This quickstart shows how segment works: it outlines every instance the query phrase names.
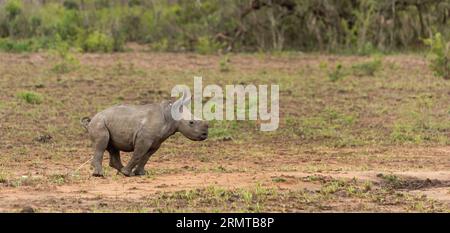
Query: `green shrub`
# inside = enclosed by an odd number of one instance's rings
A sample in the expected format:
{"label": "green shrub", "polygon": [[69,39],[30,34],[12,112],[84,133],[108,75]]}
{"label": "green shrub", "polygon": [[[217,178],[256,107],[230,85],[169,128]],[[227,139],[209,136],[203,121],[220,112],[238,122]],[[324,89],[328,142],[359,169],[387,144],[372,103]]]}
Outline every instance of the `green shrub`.
{"label": "green shrub", "polygon": [[38,40],[29,39],[19,40],[15,40],[6,38],[2,39],[0,37],[0,51],[9,52],[19,53],[24,52],[32,52],[38,50],[39,47],[41,47],[38,41]]}
{"label": "green shrub", "polygon": [[156,42],[151,43],[150,46],[151,50],[158,51],[167,51],[169,48],[169,44],[167,38],[164,38]]}
{"label": "green shrub", "polygon": [[51,71],[58,74],[64,74],[76,69],[78,67],[79,63],[78,59],[70,52],[70,46],[68,42],[62,40],[60,36],[58,35],[57,35],[51,51],[56,55],[59,60],[59,62],[52,67]]}
{"label": "green shrub", "polygon": [[8,16],[10,19],[14,18],[22,12],[22,2],[18,0],[10,0],[6,2],[5,7],[5,11],[6,11]]}
{"label": "green shrub", "polygon": [[[280,50],[345,52],[364,55],[376,53],[378,50],[415,49],[419,38],[429,31],[438,31],[446,39],[450,34],[445,12],[449,5],[444,1],[421,1],[421,13],[426,21],[424,25],[421,17],[417,17],[417,1],[402,1],[402,9],[392,12],[385,9],[393,0],[339,1],[320,1],[319,6],[314,0],[302,1],[279,1],[227,1],[221,0],[199,1],[160,1],[129,0],[125,1],[95,0],[82,1],[78,0],[42,1],[2,0],[0,6],[0,38],[27,39],[46,37],[51,41],[57,33],[73,47],[82,45],[90,36],[95,37],[100,33],[114,40],[112,51],[120,51],[124,42],[161,43],[163,50],[178,51],[195,51],[206,54],[213,53],[225,47],[237,51],[276,51]],[[253,4],[251,13],[242,15],[240,11],[250,2]],[[97,51],[109,50],[109,46],[96,47],[94,42],[94,49],[86,45],[86,49]],[[321,17],[316,17],[316,7],[321,9]],[[89,38],[94,41],[98,39]]]}
{"label": "green shrub", "polygon": [[125,39],[126,41],[126,39],[124,34],[116,24],[113,24],[111,28],[111,33],[113,42],[112,49],[112,50],[116,52],[125,50],[124,49]]}
{"label": "green shrub", "polygon": [[140,0],[129,0],[128,2],[128,6],[131,7],[138,6],[142,5],[142,1]]}
{"label": "green shrub", "polygon": [[94,2],[93,0],[95,8],[98,9],[102,9],[110,7],[112,1],[108,0],[95,0]]}
{"label": "green shrub", "polygon": [[205,36],[201,36],[203,37],[199,37],[195,47],[196,52],[200,53],[201,54],[211,54],[217,52],[221,47],[220,43],[216,42]]}
{"label": "green shrub", "polygon": [[382,67],[382,63],[380,58],[374,58],[374,59],[370,61],[357,64],[353,65],[352,68],[353,74],[357,76],[373,76],[377,70],[378,70]]}
{"label": "green shrub", "polygon": [[221,58],[219,64],[221,73],[222,72],[226,72],[230,71],[230,60],[228,55],[226,55]]}
{"label": "green shrub", "polygon": [[369,55],[378,53],[378,51],[371,42],[367,42],[365,43],[357,49],[357,54],[360,55]]}
{"label": "green shrub", "polygon": [[41,26],[42,24],[42,19],[38,16],[32,16],[30,19],[30,33],[32,34],[36,34]]}
{"label": "green shrub", "polygon": [[82,41],[81,48],[86,52],[112,52],[114,47],[114,40],[106,34],[96,31],[87,36],[86,40]]}
{"label": "green shrub", "polygon": [[340,64],[337,64],[336,68],[330,72],[329,71],[328,77],[330,81],[334,82],[344,77],[343,68],[344,67]]}
{"label": "green shrub", "polygon": [[74,0],[65,0],[63,3],[63,5],[66,9],[71,10],[78,10],[79,8],[78,3]]}
{"label": "green shrub", "polygon": [[445,79],[450,79],[450,42],[445,42],[440,33],[436,33],[435,35],[428,39],[424,40],[425,43],[430,46],[430,50],[428,55],[430,62],[430,66],[431,70],[435,73],[435,75],[443,77]]}
{"label": "green shrub", "polygon": [[43,97],[38,93],[33,92],[29,91],[22,91],[24,92],[19,92],[17,95],[17,97],[23,100],[27,103],[32,104],[38,104],[42,103],[43,99]]}
{"label": "green shrub", "polygon": [[56,33],[60,36],[62,40],[69,42],[72,42],[76,40],[81,30],[82,30],[80,26],[82,24],[81,19],[81,18],[78,13],[78,12],[71,10],[65,10],[63,14],[59,19],[59,20],[56,25]]}
{"label": "green shrub", "polygon": [[121,29],[124,33],[126,35],[126,39],[129,41],[139,41],[140,37],[141,37],[143,24],[142,20],[139,13],[137,12],[132,11],[124,16],[121,20]]}

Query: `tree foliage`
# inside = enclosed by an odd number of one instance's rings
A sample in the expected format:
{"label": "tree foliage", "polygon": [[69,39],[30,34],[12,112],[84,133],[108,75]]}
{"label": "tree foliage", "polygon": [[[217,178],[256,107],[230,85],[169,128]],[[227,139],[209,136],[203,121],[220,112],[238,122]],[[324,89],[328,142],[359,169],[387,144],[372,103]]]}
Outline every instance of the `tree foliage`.
{"label": "tree foliage", "polygon": [[159,50],[213,52],[218,50],[227,51],[268,51],[277,50],[328,51],[335,52],[344,51],[363,54],[371,53],[376,50],[385,51],[404,49],[414,49],[423,46],[423,40],[439,32],[447,41],[450,36],[450,0],[255,0],[84,0],[22,0],[0,0],[0,36],[2,41],[35,40],[33,48],[42,47],[51,47],[56,35],[69,43],[86,51],[121,51],[125,42],[138,42]]}

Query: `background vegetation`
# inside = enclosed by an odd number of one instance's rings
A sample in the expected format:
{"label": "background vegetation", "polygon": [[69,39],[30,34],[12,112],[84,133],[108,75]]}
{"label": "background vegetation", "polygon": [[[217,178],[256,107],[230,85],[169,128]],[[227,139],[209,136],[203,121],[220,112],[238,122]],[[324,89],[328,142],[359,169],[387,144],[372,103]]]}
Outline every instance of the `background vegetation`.
{"label": "background vegetation", "polygon": [[444,41],[448,40],[450,33],[450,0],[444,0],[305,0],[207,0],[147,0],[66,0],[62,1],[50,0],[0,0],[0,50],[17,52],[53,48],[62,42],[85,52],[100,52],[123,51],[125,42],[135,42],[148,45],[150,49],[165,51],[195,51],[201,53],[236,51],[276,51],[283,50],[345,52],[365,54],[377,51],[408,50],[420,48],[424,45],[423,39],[440,32]]}

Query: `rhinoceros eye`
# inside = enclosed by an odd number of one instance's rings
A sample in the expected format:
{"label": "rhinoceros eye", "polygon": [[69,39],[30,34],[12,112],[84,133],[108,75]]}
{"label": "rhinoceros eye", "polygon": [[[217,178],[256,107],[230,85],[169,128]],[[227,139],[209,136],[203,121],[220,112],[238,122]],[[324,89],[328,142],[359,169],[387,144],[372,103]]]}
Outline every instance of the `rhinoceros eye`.
{"label": "rhinoceros eye", "polygon": [[189,124],[192,125],[194,124],[194,121],[189,121]]}

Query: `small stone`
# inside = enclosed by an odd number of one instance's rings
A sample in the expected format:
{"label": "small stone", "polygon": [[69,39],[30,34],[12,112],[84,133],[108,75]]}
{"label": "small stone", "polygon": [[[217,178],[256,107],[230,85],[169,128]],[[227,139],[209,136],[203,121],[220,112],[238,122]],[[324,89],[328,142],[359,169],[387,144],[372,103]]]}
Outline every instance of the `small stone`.
{"label": "small stone", "polygon": [[23,208],[20,212],[21,213],[35,213],[34,207],[33,209],[31,206],[27,206]]}
{"label": "small stone", "polygon": [[39,142],[42,143],[48,143],[52,140],[52,136],[47,134],[43,135],[41,135],[35,138],[34,140]]}

